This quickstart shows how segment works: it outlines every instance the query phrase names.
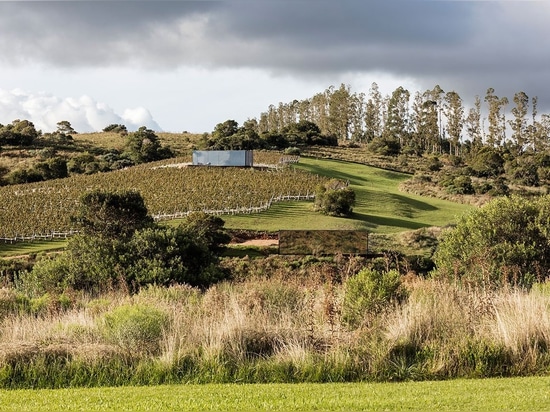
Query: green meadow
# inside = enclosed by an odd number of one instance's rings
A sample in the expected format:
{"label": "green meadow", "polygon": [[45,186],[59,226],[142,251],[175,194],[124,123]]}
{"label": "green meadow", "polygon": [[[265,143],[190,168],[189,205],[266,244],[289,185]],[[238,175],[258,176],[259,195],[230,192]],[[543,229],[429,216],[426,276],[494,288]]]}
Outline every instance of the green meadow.
{"label": "green meadow", "polygon": [[244,215],[224,216],[226,227],[269,231],[299,229],[307,230],[316,229],[361,229],[376,233],[394,233],[434,226],[444,226],[454,222],[458,216],[469,210],[472,206],[401,192],[399,188],[400,183],[410,178],[410,175],[376,168],[360,164],[335,160],[302,158],[296,167],[320,175],[349,182],[356,194],[356,203],[352,217],[344,218],[325,216],[313,211],[312,202],[284,202],[276,204],[268,211],[255,215]]}
{"label": "green meadow", "polygon": [[513,411],[550,411],[550,377],[521,378],[387,383],[319,384],[276,384],[252,385],[222,384],[92,388],[47,390],[28,390],[0,391],[0,409],[5,412],[58,411],[64,410],[77,411],[233,411],[340,411],[344,412],[363,411]]}

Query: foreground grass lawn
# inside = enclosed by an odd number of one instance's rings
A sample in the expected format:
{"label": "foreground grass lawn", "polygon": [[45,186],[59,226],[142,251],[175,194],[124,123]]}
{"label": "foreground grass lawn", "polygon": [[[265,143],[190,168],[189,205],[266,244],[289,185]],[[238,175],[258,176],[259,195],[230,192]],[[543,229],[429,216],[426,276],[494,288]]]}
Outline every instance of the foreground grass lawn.
{"label": "foreground grass lawn", "polygon": [[192,385],[51,390],[34,390],[0,391],[0,411],[58,411],[63,410],[80,411],[376,411],[550,411],[550,377],[539,378],[520,378],[394,383],[331,384],[201,385]]}

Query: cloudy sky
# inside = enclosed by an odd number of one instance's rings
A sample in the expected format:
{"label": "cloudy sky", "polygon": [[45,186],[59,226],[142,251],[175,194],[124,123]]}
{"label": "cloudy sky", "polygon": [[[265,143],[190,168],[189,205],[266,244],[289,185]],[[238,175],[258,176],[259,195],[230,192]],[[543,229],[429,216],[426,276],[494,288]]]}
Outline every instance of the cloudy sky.
{"label": "cloudy sky", "polygon": [[131,130],[143,125],[158,130],[172,131],[211,132],[217,123],[232,119],[241,124],[248,118],[257,117],[272,104],[308,98],[332,85],[349,84],[353,92],[367,92],[372,82],[376,82],[384,94],[389,94],[400,85],[414,92],[429,89],[438,84],[446,91],[457,90],[467,105],[478,95],[483,98],[488,87],[494,88],[497,96],[512,98],[518,90],[539,98],[539,112],[550,113],[550,51],[546,43],[550,36],[550,1],[356,0],[284,0],[170,1],[96,0],[92,1],[0,1],[0,123],[5,124],[18,118],[31,120],[44,131],[54,130],[58,121],[69,120],[78,132],[100,130],[110,123],[125,123]]}

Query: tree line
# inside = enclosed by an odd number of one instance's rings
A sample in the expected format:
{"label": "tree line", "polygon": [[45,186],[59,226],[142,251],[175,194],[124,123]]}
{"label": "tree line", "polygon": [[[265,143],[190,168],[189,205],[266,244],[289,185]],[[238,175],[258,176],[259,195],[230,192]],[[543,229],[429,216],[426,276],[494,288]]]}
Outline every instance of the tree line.
{"label": "tree line", "polygon": [[352,92],[350,86],[342,84],[337,88],[332,86],[310,98],[272,105],[256,119],[250,120],[260,135],[279,133],[299,122],[311,122],[318,126],[320,135],[333,136],[340,142],[352,142],[369,144],[374,151],[384,154],[439,154],[446,153],[459,156],[487,146],[493,148],[503,148],[518,155],[528,150],[538,152],[546,150],[550,144],[550,114],[538,114],[537,97],[530,97],[523,91],[516,93],[511,101],[506,97],[498,96],[493,88],[488,88],[483,98],[484,108],[481,96],[476,96],[472,107],[467,109],[461,96],[455,91],[445,92],[438,84],[432,89],[412,95],[410,91],[400,86],[389,95],[383,96],[376,82],[371,84],[368,94]]}
{"label": "tree line", "polygon": [[69,158],[60,154],[58,150],[66,150],[79,151],[75,146],[73,135],[77,133],[68,121],[61,121],[57,123],[57,131],[46,133],[36,129],[32,121],[15,119],[12,123],[4,125],[0,124],[0,153],[3,147],[26,149],[32,148],[37,150],[40,161],[29,168],[24,168],[13,170],[0,166],[0,185],[30,183],[66,177],[77,174],[91,174],[116,170],[139,164],[173,157],[174,153],[169,147],[163,146],[154,131],[142,126],[137,131],[129,133],[124,125],[111,124],[102,131],[118,133],[124,143],[124,150],[113,149],[103,150],[94,147],[93,152],[85,151]]}

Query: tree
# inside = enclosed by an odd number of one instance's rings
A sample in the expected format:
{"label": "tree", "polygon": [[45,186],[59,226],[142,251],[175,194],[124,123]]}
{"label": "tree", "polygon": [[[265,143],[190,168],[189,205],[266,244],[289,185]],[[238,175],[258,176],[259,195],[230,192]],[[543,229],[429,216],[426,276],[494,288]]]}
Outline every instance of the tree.
{"label": "tree", "polygon": [[76,132],[71,125],[72,124],[68,121],[64,120],[57,123],[57,131],[58,133],[69,134],[75,134]]}
{"label": "tree", "polygon": [[470,162],[470,166],[475,174],[480,177],[495,177],[503,173],[504,160],[499,152],[496,148],[489,146],[485,146],[475,153]]}
{"label": "tree", "polygon": [[227,244],[231,239],[230,237],[224,229],[225,222],[220,217],[209,215],[203,212],[190,213],[181,225],[182,230],[189,234],[189,235],[201,240],[206,248],[213,253],[218,254],[225,250]]}
{"label": "tree", "polygon": [[515,108],[514,106],[511,111],[514,118],[508,122],[512,130],[512,145],[516,154],[519,155],[524,151],[528,140],[527,137],[527,118],[529,97],[523,92],[519,92],[514,95]]}
{"label": "tree", "polygon": [[114,238],[121,238],[130,237],[137,230],[149,226],[152,222],[152,218],[148,216],[147,208],[142,197],[138,192],[132,191],[128,191],[117,193],[94,191],[82,195],[79,213],[73,220],[86,235],[97,237]]}
{"label": "tree", "polygon": [[223,230],[223,219],[201,213],[190,215],[179,227],[166,227],[154,224],[148,215],[142,197],[137,192],[111,193],[94,192],[83,196],[80,216],[76,219],[83,232],[71,238],[64,253],[51,259],[45,258],[36,263],[32,274],[33,282],[39,290],[60,292],[67,288],[95,293],[105,291],[118,286],[122,286],[134,292],[147,285],[154,284],[166,286],[175,283],[185,283],[195,286],[206,287],[229,276],[228,272],[218,266],[219,255],[229,241],[229,237]]}
{"label": "tree", "polygon": [[410,95],[409,91],[400,86],[392,93],[387,106],[387,120],[385,124],[383,134],[385,139],[390,140],[397,140],[400,148],[409,136],[409,115],[408,106]]}
{"label": "tree", "polygon": [[127,135],[128,131],[126,126],[123,124],[110,124],[103,129],[104,132],[111,132],[118,133],[123,135]]}
{"label": "tree", "polygon": [[335,89],[332,87],[328,89],[329,101],[328,100],[330,126],[328,134],[336,136],[340,140],[348,140],[350,136],[351,116],[351,94],[349,85],[341,84],[339,88]]}
{"label": "tree", "polygon": [[381,137],[382,131],[382,96],[376,83],[372,83],[369,93],[369,98],[366,104],[365,113],[365,137],[367,142],[371,141],[375,138]]}
{"label": "tree", "polygon": [[326,215],[343,217],[351,215],[356,196],[354,191],[341,181],[334,179],[324,185],[320,185],[316,190],[315,205],[315,209]]}
{"label": "tree", "polygon": [[489,127],[487,139],[487,144],[494,147],[500,147],[505,139],[506,122],[505,121],[504,107],[508,104],[508,100],[506,97],[502,98],[497,97],[494,93],[494,88],[488,88],[485,99],[488,104],[489,113],[488,116]]}
{"label": "tree", "polygon": [[128,135],[126,146],[126,150],[130,158],[137,164],[149,162],[171,157],[172,154],[170,150],[162,147],[157,135],[152,130],[148,129],[144,126],[142,126],[135,132]]}
{"label": "tree", "polygon": [[465,120],[466,130],[472,144],[472,147],[474,152],[478,150],[482,147],[483,143],[481,124],[481,101],[479,96],[475,97],[474,107],[470,108],[467,116]]}
{"label": "tree", "polygon": [[363,142],[365,138],[365,131],[363,126],[365,117],[365,95],[362,93],[353,93],[350,97],[350,136],[351,140],[358,142]]}
{"label": "tree", "polygon": [[497,198],[481,208],[474,210],[460,219],[455,228],[451,230],[444,236],[437,249],[434,258],[437,268],[434,275],[460,281],[466,284],[482,285],[492,287],[511,284],[529,287],[535,281],[545,281],[550,273],[550,196],[528,199],[514,196]]}
{"label": "tree", "polygon": [[459,146],[464,124],[464,108],[462,104],[462,100],[457,92],[453,91],[446,93],[445,98],[444,110],[447,121],[446,129],[451,145],[451,152],[454,148],[454,155],[459,156]]}
{"label": "tree", "polygon": [[[144,286],[152,284],[167,286],[174,284],[188,284],[192,286],[205,287],[227,277],[227,273],[217,266],[218,258],[217,252],[223,249],[221,242],[228,243],[230,237],[218,238],[218,233],[210,233],[210,228],[205,226],[199,231],[189,230],[193,225],[188,226],[184,224],[175,228],[154,226],[136,231],[130,240],[125,254],[123,258],[124,275],[126,282],[134,291]],[[223,220],[220,224],[223,228]]]}
{"label": "tree", "polygon": [[229,137],[237,133],[239,126],[238,122],[234,120],[227,120],[222,123],[218,123],[215,127],[212,133],[212,138],[217,139]]}
{"label": "tree", "polygon": [[440,138],[439,134],[437,101],[432,99],[432,91],[428,90],[422,94],[416,93],[413,106],[414,112],[414,126],[415,128],[412,139],[407,139],[404,145],[410,147],[422,152],[427,150],[433,153],[439,153],[441,148]]}
{"label": "tree", "polygon": [[29,146],[40,136],[40,132],[37,131],[33,123],[27,120],[22,120],[16,119],[10,124],[0,127],[0,145],[4,144],[18,146]]}

